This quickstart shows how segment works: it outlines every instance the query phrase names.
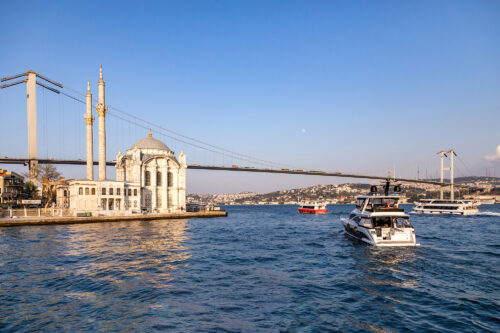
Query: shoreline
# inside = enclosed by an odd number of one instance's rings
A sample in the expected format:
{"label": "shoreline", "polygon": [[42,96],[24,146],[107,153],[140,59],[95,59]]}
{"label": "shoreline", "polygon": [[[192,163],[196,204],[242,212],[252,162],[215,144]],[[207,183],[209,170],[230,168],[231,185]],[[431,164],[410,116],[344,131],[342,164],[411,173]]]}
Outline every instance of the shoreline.
{"label": "shoreline", "polygon": [[157,214],[137,215],[115,216],[80,217],[32,217],[10,218],[0,218],[0,227],[30,226],[45,225],[83,224],[88,223],[117,222],[137,220],[148,220],[171,219],[205,218],[227,217],[227,211],[222,210],[218,211],[191,212],[177,213]]}

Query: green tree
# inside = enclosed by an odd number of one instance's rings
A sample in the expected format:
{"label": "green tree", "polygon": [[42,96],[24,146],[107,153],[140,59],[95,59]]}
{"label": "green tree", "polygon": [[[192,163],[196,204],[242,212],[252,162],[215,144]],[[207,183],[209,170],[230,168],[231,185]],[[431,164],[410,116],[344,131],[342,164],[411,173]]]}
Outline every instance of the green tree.
{"label": "green tree", "polygon": [[23,192],[27,195],[29,199],[37,199],[38,197],[38,188],[33,182],[29,181],[25,183],[24,186]]}

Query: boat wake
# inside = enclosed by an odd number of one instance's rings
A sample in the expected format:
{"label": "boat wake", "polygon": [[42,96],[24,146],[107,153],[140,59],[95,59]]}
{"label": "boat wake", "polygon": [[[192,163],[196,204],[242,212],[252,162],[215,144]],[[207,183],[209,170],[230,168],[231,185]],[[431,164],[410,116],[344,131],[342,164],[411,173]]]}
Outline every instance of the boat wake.
{"label": "boat wake", "polygon": [[499,216],[500,218],[500,212],[492,212],[486,211],[484,212],[480,212],[477,214],[476,215],[492,216]]}

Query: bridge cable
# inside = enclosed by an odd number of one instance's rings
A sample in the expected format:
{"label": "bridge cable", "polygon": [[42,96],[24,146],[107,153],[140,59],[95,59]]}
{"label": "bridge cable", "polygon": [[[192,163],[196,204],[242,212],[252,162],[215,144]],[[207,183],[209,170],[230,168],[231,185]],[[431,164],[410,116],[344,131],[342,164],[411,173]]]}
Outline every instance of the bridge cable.
{"label": "bridge cable", "polygon": [[[205,145],[209,147],[229,153],[258,161],[267,165],[284,166],[293,167],[286,164],[273,162],[271,161],[265,160],[248,155],[240,153],[235,152],[221,147],[216,146],[200,140],[184,135],[151,122],[141,118],[117,108],[110,105],[107,107],[118,112],[154,127],[158,128],[162,130],[189,140]],[[84,96],[85,95],[69,87],[65,86],[66,89],[70,90],[79,95]],[[86,103],[79,100],[74,97],[62,92],[65,95],[71,98],[79,101],[83,103]]]}
{"label": "bridge cable", "polygon": [[473,176],[473,174],[470,170],[465,162],[466,161],[464,161],[459,157],[461,156],[456,155],[456,156],[458,159],[463,165],[467,171],[470,175],[471,176]]}
{"label": "bridge cable", "polygon": [[[111,106],[107,107],[111,109],[126,115],[130,117],[167,132],[174,134],[210,147],[230,153],[237,156],[244,156],[242,157],[238,157],[239,160],[248,162],[253,163],[275,167],[280,165],[287,166],[287,165],[279,163],[269,161],[243,154],[242,154],[212,145],[204,142],[181,134],[174,131],[169,130],[163,127],[150,122],[140,118],[121,110]],[[182,140],[178,138],[162,133],[161,131],[155,130],[159,134],[174,140],[208,151],[219,154],[220,155],[224,155],[224,153]],[[148,127],[133,121],[130,121],[124,118],[110,112],[107,113],[122,120],[143,128],[148,130]],[[61,91],[61,95],[62,94],[74,100],[83,104],[86,104],[86,102],[79,99],[66,93]],[[68,87],[64,87],[82,96],[84,95]]]}

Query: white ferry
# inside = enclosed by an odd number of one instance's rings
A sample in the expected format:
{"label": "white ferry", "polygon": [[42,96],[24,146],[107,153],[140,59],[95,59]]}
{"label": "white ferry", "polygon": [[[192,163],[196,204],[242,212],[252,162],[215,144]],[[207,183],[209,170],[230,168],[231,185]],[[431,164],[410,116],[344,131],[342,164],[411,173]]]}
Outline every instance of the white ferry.
{"label": "white ferry", "polygon": [[420,214],[445,214],[468,215],[473,215],[479,213],[478,206],[482,203],[472,200],[457,200],[435,199],[423,199],[413,208],[413,213]]}
{"label": "white ferry", "polygon": [[298,209],[298,212],[304,214],[326,214],[327,212],[326,205],[325,203],[309,202],[305,202],[301,203]]}
{"label": "white ferry", "polygon": [[[416,235],[414,229],[409,220],[409,215],[405,214],[404,209],[398,208],[398,203],[401,198],[397,195],[388,195],[388,188],[391,182],[388,180],[385,186],[385,195],[376,195],[377,186],[372,186],[371,195],[357,197],[357,201],[355,209],[351,213],[349,218],[340,218],[343,224],[347,235],[373,246],[420,246],[416,241]],[[395,192],[400,192],[400,187],[395,185]]]}
{"label": "white ferry", "polygon": [[[450,199],[444,199],[443,192],[443,187],[441,188],[440,199],[421,199],[414,208],[412,213],[421,214],[444,214],[467,215],[472,215],[480,213],[478,207],[481,203],[475,200],[455,200],[454,195],[455,194],[454,187],[454,156],[457,156],[453,149],[445,152],[443,150],[437,153],[441,155],[441,179],[440,181],[443,185],[443,171],[450,171]],[[448,157],[447,153],[450,154],[450,168],[444,168],[444,157]]]}

